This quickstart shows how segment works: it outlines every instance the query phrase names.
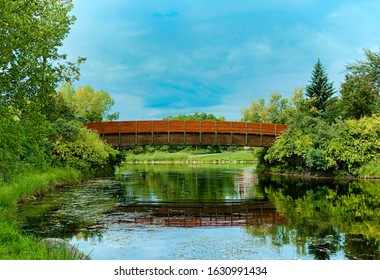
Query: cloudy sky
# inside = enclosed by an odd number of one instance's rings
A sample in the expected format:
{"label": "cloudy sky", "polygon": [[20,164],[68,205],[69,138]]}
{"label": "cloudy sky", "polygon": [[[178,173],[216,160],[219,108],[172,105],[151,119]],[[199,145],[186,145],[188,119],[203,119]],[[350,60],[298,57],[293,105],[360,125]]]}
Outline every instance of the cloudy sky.
{"label": "cloudy sky", "polygon": [[286,97],[290,96],[294,89],[308,84],[315,63],[319,58],[327,71],[330,79],[338,89],[344,77],[343,71],[346,64],[363,58],[363,49],[380,50],[380,2],[376,0],[285,0],[88,0],[73,0],[74,6],[73,12],[77,20],[64,44],[63,50],[72,61],[79,56],[87,57],[87,61],[82,67],[80,85],[89,85],[109,92],[116,102],[113,110],[120,111],[120,120],[149,119],[161,119],[167,115],[188,114],[199,112],[212,113],[217,116],[225,116],[227,120],[240,120],[242,108],[249,106],[250,102],[273,92],[279,92]]}

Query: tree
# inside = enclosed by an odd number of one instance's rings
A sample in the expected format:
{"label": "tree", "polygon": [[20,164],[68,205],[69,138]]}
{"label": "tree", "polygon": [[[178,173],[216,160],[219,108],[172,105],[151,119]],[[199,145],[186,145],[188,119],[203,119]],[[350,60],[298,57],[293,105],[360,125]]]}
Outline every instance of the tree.
{"label": "tree", "polygon": [[111,121],[117,119],[119,115],[119,113],[108,114],[115,102],[111,97],[109,93],[103,90],[95,91],[94,88],[88,85],[86,86],[80,86],[75,90],[71,83],[63,83],[60,88],[58,92],[58,97],[61,98],[65,105],[72,110],[74,117],[79,120],[83,122],[91,122],[107,120]]}
{"label": "tree", "polygon": [[255,122],[284,124],[289,122],[294,114],[297,107],[303,102],[304,98],[303,99],[302,89],[295,89],[294,93],[290,100],[282,97],[280,93],[271,93],[268,105],[264,98],[252,101],[251,106],[242,110],[243,117],[242,120],[245,121]]}
{"label": "tree", "polygon": [[306,86],[306,95],[309,99],[311,101],[311,105],[319,114],[323,114],[326,110],[326,105],[328,101],[332,96],[335,92],[333,85],[333,82],[329,82],[327,74],[319,59],[315,65],[312,73],[312,77],[309,85]]}
{"label": "tree", "polygon": [[378,90],[380,89],[380,52],[375,52],[365,49],[364,52],[366,60],[362,61],[357,61],[356,63],[348,64],[346,67],[346,72],[354,76],[361,77],[366,77],[367,80],[373,83],[374,87]]}
{"label": "tree", "polygon": [[180,114],[176,116],[168,116],[163,118],[163,120],[208,120],[221,121],[225,121],[225,117],[224,116],[218,117],[212,114],[208,114],[204,112],[200,113],[200,114],[197,112],[193,114],[183,115],[185,114]]}
{"label": "tree", "polygon": [[380,52],[375,53],[369,50],[365,50],[365,54],[366,60],[357,62],[346,66],[346,78],[344,83],[342,84],[340,93],[343,107],[346,118],[351,118],[358,119],[364,116],[368,116],[379,112],[380,75]]}
{"label": "tree", "polygon": [[379,92],[373,81],[369,80],[367,76],[360,77],[356,75],[351,75],[347,74],[345,82],[342,83],[340,92],[341,96],[341,101],[343,108],[343,113],[345,118],[352,119],[359,119],[365,116],[370,116],[374,113],[379,111],[378,103],[379,101]]}
{"label": "tree", "polygon": [[0,59],[0,104],[14,107],[21,112],[25,106],[32,104],[42,110],[46,110],[54,100],[55,89],[60,81],[78,78],[79,72],[78,64],[85,59],[79,58],[77,63],[65,62],[66,55],[59,53],[59,48],[75,20],[74,16],[68,15],[73,6],[71,0],[22,0],[16,1],[0,0],[0,48],[1,52]]}

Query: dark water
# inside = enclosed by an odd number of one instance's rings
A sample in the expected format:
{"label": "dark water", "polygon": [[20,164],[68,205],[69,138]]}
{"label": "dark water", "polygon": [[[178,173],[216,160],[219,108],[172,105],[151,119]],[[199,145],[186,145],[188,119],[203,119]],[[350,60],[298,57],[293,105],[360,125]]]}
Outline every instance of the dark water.
{"label": "dark water", "polygon": [[258,176],[252,167],[210,166],[157,166],[128,166],[114,179],[92,181],[73,188],[61,189],[40,200],[29,203],[19,210],[19,216],[23,222],[25,231],[41,237],[55,237],[64,238],[95,259],[288,259],[380,259],[380,182],[335,181],[327,180],[304,180],[292,178]]}

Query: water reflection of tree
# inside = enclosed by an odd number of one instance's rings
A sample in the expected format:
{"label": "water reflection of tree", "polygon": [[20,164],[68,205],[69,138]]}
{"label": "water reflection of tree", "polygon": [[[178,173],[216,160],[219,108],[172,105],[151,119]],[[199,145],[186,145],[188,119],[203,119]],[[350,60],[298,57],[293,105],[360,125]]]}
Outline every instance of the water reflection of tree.
{"label": "water reflection of tree", "polygon": [[[160,166],[130,166],[132,172],[126,176],[122,176],[121,180],[125,186],[127,194],[126,200],[133,200],[137,199],[147,201],[163,201],[167,202],[190,201],[224,201],[229,198],[232,199],[240,199],[239,189],[236,189],[236,173],[224,172],[226,169],[196,167],[190,168],[187,166]],[[237,174],[241,174],[240,170]]]}
{"label": "water reflection of tree", "polygon": [[[297,246],[297,250],[302,251],[307,248],[309,253],[316,259],[329,259],[339,251],[343,252],[348,259],[380,259],[380,194],[379,189],[380,183],[374,182],[343,182],[308,180],[302,180],[291,178],[276,178],[260,177],[260,183],[265,189],[270,201],[274,203],[278,212],[285,216],[288,222],[280,237],[285,240],[284,235],[288,235],[292,238],[291,242]],[[275,241],[280,238],[277,232],[271,239]]]}

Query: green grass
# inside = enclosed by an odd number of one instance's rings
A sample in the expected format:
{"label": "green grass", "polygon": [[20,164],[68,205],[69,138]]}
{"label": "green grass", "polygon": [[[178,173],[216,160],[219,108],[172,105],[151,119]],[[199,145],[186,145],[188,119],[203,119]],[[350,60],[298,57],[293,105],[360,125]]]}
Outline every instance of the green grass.
{"label": "green grass", "polygon": [[38,239],[33,236],[23,234],[16,215],[17,205],[35,197],[40,196],[58,186],[78,183],[82,179],[82,175],[77,170],[65,168],[66,169],[49,169],[44,172],[32,171],[20,175],[9,183],[0,183],[0,259],[32,259],[36,260],[41,259],[45,260],[50,259],[58,260],[63,259],[69,259],[76,258],[69,255],[62,249],[52,249],[43,244],[40,244]]}
{"label": "green grass", "polygon": [[360,178],[369,179],[380,179],[380,158],[376,158],[364,165],[359,169],[359,176]]}
{"label": "green grass", "polygon": [[255,159],[252,153],[253,152],[240,151],[239,152],[235,152],[229,153],[228,152],[224,153],[210,154],[205,155],[191,156],[191,159],[196,159],[200,161],[231,161],[229,162],[238,161],[255,161]]}
{"label": "green grass", "polygon": [[242,161],[256,161],[252,153],[253,152],[242,151],[236,152],[231,152],[211,154],[204,154],[196,155],[189,153],[171,153],[157,152],[150,154],[131,155],[127,155],[124,161],[126,163],[142,163],[146,162],[151,163],[171,163],[180,162],[185,163],[189,162],[194,163],[212,163],[216,162],[220,163],[223,162],[234,163]]}
{"label": "green grass", "polygon": [[160,152],[156,152],[151,154],[129,155],[125,158],[125,162],[145,162],[143,161],[152,162],[159,162],[172,161],[170,162],[179,161],[184,161],[189,159],[189,154],[185,153],[170,153]]}

